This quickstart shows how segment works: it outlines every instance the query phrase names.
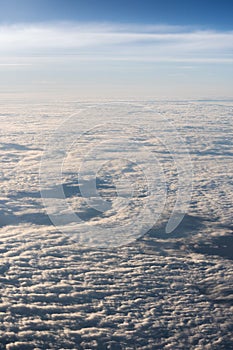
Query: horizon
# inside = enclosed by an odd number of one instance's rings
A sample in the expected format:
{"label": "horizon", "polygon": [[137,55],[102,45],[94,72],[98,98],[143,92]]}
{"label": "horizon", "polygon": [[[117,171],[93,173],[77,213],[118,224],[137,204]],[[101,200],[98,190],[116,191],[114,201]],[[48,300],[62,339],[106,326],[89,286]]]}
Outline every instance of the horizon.
{"label": "horizon", "polygon": [[80,349],[85,350],[177,350],[231,350],[232,346],[233,267],[233,227],[232,214],[233,192],[233,117],[233,25],[232,21],[233,1],[225,0],[79,0],[0,0],[0,43],[1,153],[0,242],[1,302],[0,350]]}
{"label": "horizon", "polygon": [[233,5],[228,2],[207,1],[203,4],[192,1],[186,3],[182,1],[172,2],[168,0],[155,2],[151,1],[144,2],[136,1],[132,8],[132,1],[109,2],[101,1],[97,4],[89,1],[47,1],[39,0],[32,3],[26,0],[19,2],[1,0],[0,4],[2,9],[0,16],[0,72],[1,76],[0,89],[0,96],[12,93],[37,97],[56,99],[71,97],[78,100],[114,99],[232,99],[233,65],[233,30],[231,16]]}

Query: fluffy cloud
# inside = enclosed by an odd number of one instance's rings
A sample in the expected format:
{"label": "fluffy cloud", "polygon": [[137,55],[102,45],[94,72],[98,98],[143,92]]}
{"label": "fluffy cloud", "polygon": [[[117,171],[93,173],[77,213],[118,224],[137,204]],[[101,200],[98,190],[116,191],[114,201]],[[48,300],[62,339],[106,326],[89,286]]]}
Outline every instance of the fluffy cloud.
{"label": "fluffy cloud", "polygon": [[[0,286],[1,290],[0,311],[1,320],[0,333],[0,349],[14,350],[19,349],[132,349],[136,347],[143,349],[190,349],[217,350],[221,348],[230,349],[232,342],[232,256],[225,249],[232,241],[232,183],[229,178],[232,173],[232,142],[231,103],[196,103],[147,103],[146,107],[152,108],[175,124],[178,131],[188,145],[193,164],[193,194],[189,210],[180,227],[172,234],[165,234],[166,215],[161,217],[147,235],[127,246],[111,249],[90,249],[74,241],[71,236],[62,233],[48,221],[41,201],[39,189],[39,164],[47,136],[69,115],[85,105],[59,104],[55,106],[32,106],[2,107],[0,119],[5,132],[1,137],[2,176],[0,206],[1,227],[0,232]],[[145,142],[149,147],[156,146],[154,150],[163,167],[168,187],[167,215],[175,202],[177,186],[177,171],[166,149],[153,138],[148,138]],[[73,159],[77,152],[73,149],[64,163],[64,189],[69,204],[75,208],[79,203]],[[137,120],[147,122],[149,130],[157,121],[151,120],[147,111],[142,116],[135,114]],[[107,185],[101,189],[104,196],[112,195],[113,189]],[[130,212],[118,213],[122,226]],[[95,220],[86,210],[87,221]],[[165,136],[171,135],[171,130],[163,130]],[[125,108],[119,107],[121,116]],[[130,118],[130,106],[126,118]],[[159,133],[162,125],[157,125]],[[139,137],[132,133],[131,138]]]}

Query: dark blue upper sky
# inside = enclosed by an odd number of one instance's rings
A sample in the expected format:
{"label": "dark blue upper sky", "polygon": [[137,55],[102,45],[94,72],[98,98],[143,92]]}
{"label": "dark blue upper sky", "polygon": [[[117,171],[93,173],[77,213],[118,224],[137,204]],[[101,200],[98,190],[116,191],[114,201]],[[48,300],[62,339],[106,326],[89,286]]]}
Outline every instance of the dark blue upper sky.
{"label": "dark blue upper sky", "polygon": [[233,0],[0,0],[0,23],[28,22],[55,21],[63,20],[82,21],[96,21],[138,23],[156,24],[195,25],[216,29],[232,29]]}
{"label": "dark blue upper sky", "polygon": [[60,93],[62,97],[74,94],[77,98],[145,98],[224,98],[232,99],[233,64],[233,27],[232,22],[233,0],[0,0],[0,74],[0,92],[15,91],[43,93],[49,90],[54,97]]}

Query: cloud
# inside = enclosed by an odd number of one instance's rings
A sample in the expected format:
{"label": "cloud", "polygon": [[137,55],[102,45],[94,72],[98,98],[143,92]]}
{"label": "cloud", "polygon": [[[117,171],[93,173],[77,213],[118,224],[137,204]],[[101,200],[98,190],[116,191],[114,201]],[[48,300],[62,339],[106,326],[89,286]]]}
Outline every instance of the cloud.
{"label": "cloud", "polygon": [[[146,106],[154,109],[176,123],[177,130],[187,141],[194,163],[194,189],[189,214],[174,239],[164,239],[159,226],[143,240],[118,249],[108,250],[86,249],[47,223],[41,225],[34,219],[43,214],[39,193],[38,173],[41,153],[49,133],[68,116],[87,105],[78,103],[22,104],[12,104],[8,106],[2,102],[1,114],[2,138],[1,155],[3,176],[1,183],[0,211],[7,211],[11,218],[9,223],[0,228],[0,290],[1,294],[0,307],[1,322],[0,327],[0,348],[9,350],[32,349],[117,349],[121,348],[160,349],[231,349],[232,339],[232,262],[218,253],[226,244],[232,230],[232,154],[232,103],[214,102],[209,103],[193,102],[148,102]],[[156,138],[148,138],[148,147],[153,147],[157,158],[163,162],[165,170],[171,182],[171,197],[175,194],[176,174],[168,165],[168,155],[160,144],[156,143]],[[145,114],[136,113],[132,116],[152,129],[155,125],[155,120],[145,109]],[[67,200],[73,199],[76,175],[68,171],[66,181],[71,181],[66,187]],[[77,153],[75,146],[64,166],[74,168]],[[129,107],[128,114],[121,109],[117,115],[132,121]],[[17,225],[12,222],[12,216],[18,216]],[[131,128],[132,139],[139,137]],[[87,120],[87,124],[94,125],[93,120]],[[158,135],[162,132],[158,122]],[[164,135],[171,135],[170,128]],[[121,216],[121,224],[125,218]]]}
{"label": "cloud", "polygon": [[233,31],[217,31],[175,26],[159,26],[96,24],[55,23],[57,24],[25,24],[0,26],[0,51],[2,55],[9,58],[16,57],[45,57],[49,58],[60,57],[72,57],[79,60],[114,60],[139,61],[196,62],[233,63]]}

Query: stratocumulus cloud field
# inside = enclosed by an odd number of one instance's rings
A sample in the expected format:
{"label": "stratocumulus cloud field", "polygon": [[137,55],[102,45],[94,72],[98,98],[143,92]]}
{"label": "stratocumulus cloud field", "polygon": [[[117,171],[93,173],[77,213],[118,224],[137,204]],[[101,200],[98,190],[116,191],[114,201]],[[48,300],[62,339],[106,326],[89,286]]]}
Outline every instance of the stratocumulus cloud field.
{"label": "stratocumulus cloud field", "polygon": [[[232,257],[233,238],[232,207],[232,144],[233,140],[232,103],[215,101],[191,102],[114,103],[102,104],[58,102],[55,106],[51,104],[42,105],[15,103],[14,107],[1,102],[1,153],[0,244],[1,256],[0,349],[217,349],[232,350]],[[176,228],[176,221],[170,234],[165,229],[175,207],[179,190],[182,196],[176,211],[183,215],[183,220]],[[96,167],[97,193],[93,192],[90,170]],[[76,225],[70,218],[68,209],[82,221]],[[61,204],[59,185],[63,192],[67,212]],[[84,164],[81,181],[77,180],[80,165]],[[54,217],[65,218],[63,222],[54,222]],[[57,178],[57,164],[63,167]],[[182,141],[177,148],[176,133]],[[67,129],[70,119],[73,123],[71,129]],[[156,187],[150,186],[155,178]]]}

